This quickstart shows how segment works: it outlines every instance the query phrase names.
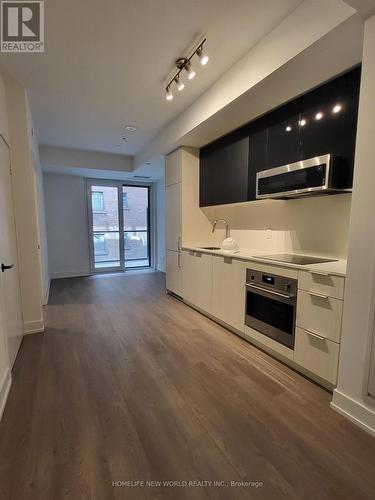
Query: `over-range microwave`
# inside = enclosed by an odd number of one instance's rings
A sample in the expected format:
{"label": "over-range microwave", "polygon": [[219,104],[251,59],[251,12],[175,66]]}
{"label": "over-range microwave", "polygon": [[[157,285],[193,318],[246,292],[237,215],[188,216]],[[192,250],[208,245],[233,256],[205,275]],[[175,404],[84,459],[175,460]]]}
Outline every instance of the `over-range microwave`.
{"label": "over-range microwave", "polygon": [[274,198],[295,198],[320,194],[329,194],[346,192],[350,192],[350,189],[342,189],[338,187],[339,170],[340,166],[339,158],[329,154],[327,154],[309,159],[262,171],[256,174],[256,199]]}

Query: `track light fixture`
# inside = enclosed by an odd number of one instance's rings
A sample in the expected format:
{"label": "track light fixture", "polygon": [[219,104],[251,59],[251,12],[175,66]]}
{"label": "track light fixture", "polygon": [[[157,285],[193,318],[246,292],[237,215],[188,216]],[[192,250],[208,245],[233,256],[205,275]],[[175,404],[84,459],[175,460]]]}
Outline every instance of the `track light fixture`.
{"label": "track light fixture", "polygon": [[174,83],[179,91],[183,91],[185,84],[182,80],[182,72],[186,71],[188,80],[192,80],[196,76],[196,72],[191,61],[196,54],[200,60],[201,65],[204,66],[209,62],[209,58],[203,51],[203,46],[207,39],[204,39],[193,52],[189,57],[185,58],[185,57],[177,59],[175,64],[178,70],[167,84],[166,89],[166,99],[169,101],[173,99],[173,95],[171,87]]}

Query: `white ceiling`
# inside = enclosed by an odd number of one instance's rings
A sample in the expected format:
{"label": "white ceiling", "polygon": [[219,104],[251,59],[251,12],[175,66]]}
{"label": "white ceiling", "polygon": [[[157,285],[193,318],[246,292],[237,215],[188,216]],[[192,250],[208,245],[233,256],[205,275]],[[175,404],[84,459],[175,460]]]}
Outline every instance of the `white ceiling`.
{"label": "white ceiling", "polygon": [[[106,0],[45,0],[46,53],[42,54],[1,54],[0,63],[8,72],[28,89],[32,112],[40,144],[134,155],[161,129],[191,104],[226,71],[297,6],[302,0]],[[199,73],[172,102],[166,102],[164,94],[165,80],[173,68],[173,61],[179,56],[186,55],[185,51],[204,32],[208,39],[206,47],[211,62],[204,68],[197,67]],[[137,132],[124,132],[124,124],[137,125]],[[121,140],[125,135],[129,142]]]}

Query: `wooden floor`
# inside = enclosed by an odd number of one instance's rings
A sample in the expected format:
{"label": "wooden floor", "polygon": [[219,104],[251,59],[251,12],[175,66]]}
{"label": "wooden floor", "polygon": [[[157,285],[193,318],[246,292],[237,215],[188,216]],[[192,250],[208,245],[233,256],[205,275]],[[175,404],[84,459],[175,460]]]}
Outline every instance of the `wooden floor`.
{"label": "wooden floor", "polygon": [[[46,309],[46,333],[25,337],[14,370],[12,388],[0,428],[0,498],[5,500],[114,499],[283,499],[294,500],[373,499],[375,490],[375,440],[329,408],[330,394],[165,293],[163,274],[148,272],[53,281],[50,304]],[[153,481],[181,481],[175,487],[126,485],[126,481]],[[231,486],[231,481],[263,481],[263,487]],[[203,483],[184,487],[183,481],[229,481],[209,486]]]}

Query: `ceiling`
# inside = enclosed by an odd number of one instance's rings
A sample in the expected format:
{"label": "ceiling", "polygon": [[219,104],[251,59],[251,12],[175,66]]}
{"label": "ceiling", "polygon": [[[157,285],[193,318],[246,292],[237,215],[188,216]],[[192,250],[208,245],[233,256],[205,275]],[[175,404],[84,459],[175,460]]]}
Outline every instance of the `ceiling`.
{"label": "ceiling", "polygon": [[[39,143],[56,146],[134,155],[159,131],[190,105],[242,56],[303,1],[295,0],[108,0],[104,3],[98,0],[45,0],[45,36],[46,52],[42,54],[1,54],[0,63],[12,76],[27,88]],[[166,80],[173,68],[173,61],[179,56],[186,55],[186,50],[203,32],[207,37],[206,50],[210,57],[209,64],[203,68],[196,64],[197,76],[172,102],[166,102],[164,91]],[[137,126],[137,132],[128,132],[123,129],[126,124]]]}

